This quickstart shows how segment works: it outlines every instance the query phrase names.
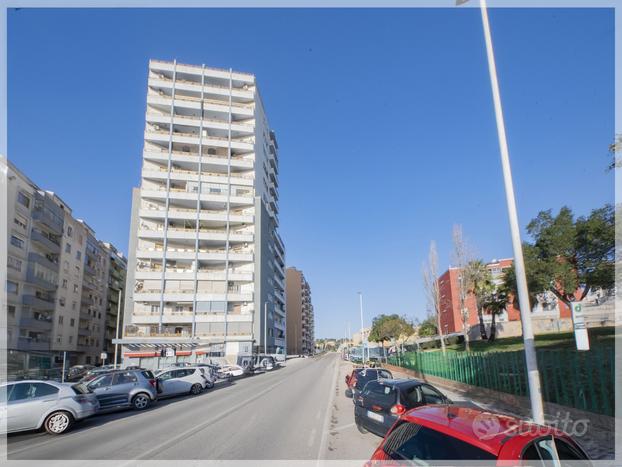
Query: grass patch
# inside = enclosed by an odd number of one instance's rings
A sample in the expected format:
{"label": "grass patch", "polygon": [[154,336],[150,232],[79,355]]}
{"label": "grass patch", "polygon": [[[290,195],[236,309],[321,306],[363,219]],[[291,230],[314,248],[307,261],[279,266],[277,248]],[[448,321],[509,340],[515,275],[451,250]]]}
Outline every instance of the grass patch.
{"label": "grass patch", "polygon": [[[522,335],[517,337],[499,338],[492,343],[480,340],[470,342],[470,347],[472,351],[479,352],[492,352],[515,351],[523,350],[524,347]],[[545,334],[535,336],[535,344],[537,348],[545,348],[549,349],[562,348],[571,348],[576,346],[574,335],[572,332]],[[591,346],[614,344],[615,331],[615,327],[590,328],[588,330]],[[464,343],[447,346],[447,350],[457,352],[465,351]],[[436,348],[425,351],[440,351],[440,348]]]}

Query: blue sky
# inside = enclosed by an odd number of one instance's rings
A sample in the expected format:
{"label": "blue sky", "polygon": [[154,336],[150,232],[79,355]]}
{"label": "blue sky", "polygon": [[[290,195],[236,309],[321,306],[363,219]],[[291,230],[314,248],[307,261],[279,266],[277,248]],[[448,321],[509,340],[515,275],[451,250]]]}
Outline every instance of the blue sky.
{"label": "blue sky", "polygon": [[[413,318],[426,316],[421,270],[431,239],[437,242],[443,271],[450,262],[452,225],[459,222],[478,255],[487,260],[512,256],[496,133],[479,10],[463,9],[292,9],[112,10],[26,9],[8,12],[9,158],[40,186],[55,191],[97,231],[97,236],[127,251],[132,186],[139,185],[148,59],[155,58],[247,71],[256,74],[269,119],[280,144],[281,234],[287,247],[287,263],[302,269],[310,282],[316,314],[316,337],[343,336],[347,321],[358,329],[358,290],[363,291],[366,322],[379,313],[397,313]],[[521,226],[542,210],[569,204],[579,215],[614,199],[614,173],[605,171],[614,130],[614,15],[611,9],[497,9],[490,12]]]}

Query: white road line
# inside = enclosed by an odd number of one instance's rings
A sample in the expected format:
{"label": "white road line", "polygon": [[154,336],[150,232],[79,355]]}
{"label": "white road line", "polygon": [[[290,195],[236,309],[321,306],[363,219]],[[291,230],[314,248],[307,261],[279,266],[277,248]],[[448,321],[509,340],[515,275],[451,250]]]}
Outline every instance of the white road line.
{"label": "white road line", "polygon": [[322,459],[327,449],[329,431],[329,427],[335,393],[340,360],[337,358],[334,359],[334,367],[333,378],[329,390],[328,403],[325,412],[324,420],[320,445],[317,458],[318,464]]}
{"label": "white road line", "polygon": [[308,447],[310,447],[313,445],[317,431],[315,427],[311,431],[308,442]]}

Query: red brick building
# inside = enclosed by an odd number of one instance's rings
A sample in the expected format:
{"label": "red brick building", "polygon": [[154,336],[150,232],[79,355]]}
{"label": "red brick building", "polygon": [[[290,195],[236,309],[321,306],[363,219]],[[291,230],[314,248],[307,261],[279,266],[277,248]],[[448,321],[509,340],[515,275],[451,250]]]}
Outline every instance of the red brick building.
{"label": "red brick building", "polygon": [[[441,319],[442,330],[444,334],[463,331],[460,309],[459,290],[458,286],[459,282],[460,272],[459,268],[450,268],[438,278],[439,284]],[[512,257],[507,259],[495,260],[487,264],[487,268],[491,271],[495,283],[500,284],[503,279],[503,271],[508,268],[514,263]],[[469,310],[469,319],[468,323],[470,328],[479,324],[475,302],[475,298],[472,294],[468,294],[466,300],[466,305]],[[520,321],[520,311],[510,303],[503,314],[497,317],[497,322]],[[569,307],[561,301],[557,301],[558,318],[571,318],[571,312]],[[485,323],[489,323],[492,318],[488,315],[484,315],[484,319]],[[537,304],[531,304],[535,307],[534,312],[538,311]],[[578,299],[580,293],[580,289],[576,293]]]}

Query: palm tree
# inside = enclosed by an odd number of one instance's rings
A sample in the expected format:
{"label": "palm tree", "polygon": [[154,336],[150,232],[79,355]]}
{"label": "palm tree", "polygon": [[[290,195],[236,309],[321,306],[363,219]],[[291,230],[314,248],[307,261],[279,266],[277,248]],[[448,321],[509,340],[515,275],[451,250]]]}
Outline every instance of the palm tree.
{"label": "palm tree", "polygon": [[495,289],[491,273],[484,262],[480,260],[473,260],[468,263],[465,269],[465,275],[467,282],[469,292],[473,294],[475,298],[477,312],[479,320],[480,333],[482,340],[488,340],[483,317],[484,311],[484,303],[487,297],[493,293]]}
{"label": "palm tree", "polygon": [[488,341],[493,342],[496,335],[496,316],[502,313],[506,308],[508,300],[508,296],[507,289],[502,286],[495,289],[485,297],[483,299],[483,303],[482,305],[484,310],[492,315],[492,319]]}

